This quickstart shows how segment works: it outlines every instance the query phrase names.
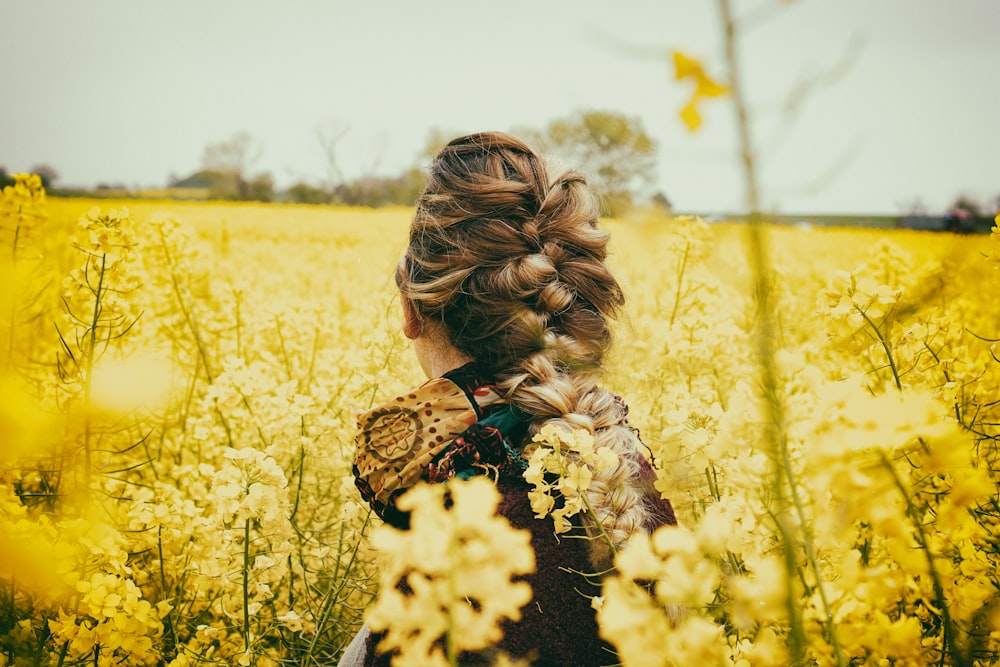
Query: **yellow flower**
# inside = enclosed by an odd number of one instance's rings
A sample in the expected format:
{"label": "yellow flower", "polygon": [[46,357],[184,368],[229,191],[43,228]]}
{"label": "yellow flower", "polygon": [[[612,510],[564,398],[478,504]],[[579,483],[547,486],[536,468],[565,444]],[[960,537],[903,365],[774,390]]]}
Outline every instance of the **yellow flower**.
{"label": "yellow flower", "polygon": [[670,621],[660,608],[654,604],[645,591],[613,576],[605,582],[603,589],[604,602],[597,614],[601,636],[614,644],[624,667],[664,667],[670,664],[664,652],[665,645],[670,635]]}
{"label": "yellow flower", "polygon": [[[384,553],[387,561],[380,578],[380,594],[366,615],[372,630],[387,632],[380,644],[381,650],[400,650],[394,664],[446,665],[448,656],[486,648],[503,638],[499,623],[503,619],[519,620],[521,607],[532,598],[529,584],[511,581],[513,577],[534,571],[534,558],[528,531],[516,530],[495,512],[501,496],[492,482],[479,476],[468,481],[454,480],[446,484],[420,485],[408,491],[398,502],[399,509],[411,512],[411,530],[400,531],[388,526],[379,527],[372,536],[373,544]],[[404,581],[412,593],[404,594],[396,586]]]}
{"label": "yellow flower", "polygon": [[675,80],[681,80],[689,77],[698,78],[703,74],[701,63],[679,51],[675,51],[672,55],[674,64],[675,74]]}
{"label": "yellow flower", "polygon": [[564,474],[560,478],[558,487],[560,492],[565,496],[577,495],[580,489],[587,489],[592,481],[593,472],[587,465],[583,465],[571,462],[567,464]]}
{"label": "yellow flower", "polygon": [[680,113],[681,118],[690,131],[695,131],[701,124],[701,116],[698,110],[699,101],[707,97],[717,97],[730,93],[729,88],[715,81],[705,73],[703,65],[697,60],[686,55],[679,51],[673,51],[674,74],[675,80],[692,79],[695,83],[695,87],[691,97]]}
{"label": "yellow flower", "polygon": [[547,423],[534,437],[529,447],[529,463],[522,477],[533,487],[527,494],[536,518],[551,516],[556,534],[566,533],[573,528],[570,518],[587,509],[586,498],[593,480],[594,470],[604,470],[618,465],[619,459],[616,453],[607,447],[600,447],[595,452],[593,435],[584,429],[570,431]]}

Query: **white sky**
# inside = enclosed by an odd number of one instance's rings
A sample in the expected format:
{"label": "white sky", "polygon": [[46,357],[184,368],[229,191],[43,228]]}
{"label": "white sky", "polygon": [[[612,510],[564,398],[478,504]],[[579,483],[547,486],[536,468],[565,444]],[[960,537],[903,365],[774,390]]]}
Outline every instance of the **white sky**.
{"label": "white sky", "polygon": [[[733,110],[729,102],[709,100],[703,107],[705,123],[697,134],[688,133],[677,116],[690,85],[673,81],[669,53],[677,48],[703,60],[712,75],[725,73],[717,2],[710,0],[387,1],[293,0],[266,2],[91,0],[0,0],[0,56],[4,60],[0,97],[0,164],[14,172],[47,162],[61,174],[59,184],[163,186],[170,174],[185,175],[198,169],[205,145],[248,130],[262,149],[255,169],[271,171],[281,187],[301,178],[318,183],[325,175],[325,162],[316,137],[317,128],[348,128],[340,161],[345,174],[394,173],[415,162],[431,128],[465,131],[535,126],[582,108],[616,110],[640,118],[661,149],[656,184],[679,209],[706,213],[739,209],[745,196],[737,165]],[[962,192],[993,206],[1000,188],[1000,0],[732,0],[740,16],[768,16],[746,31],[741,44],[742,66],[762,168],[765,205],[784,212],[899,213],[919,197],[931,212],[940,212]],[[797,85],[842,63],[852,53],[852,66],[842,77],[810,94],[792,118],[782,112],[785,100]]]}

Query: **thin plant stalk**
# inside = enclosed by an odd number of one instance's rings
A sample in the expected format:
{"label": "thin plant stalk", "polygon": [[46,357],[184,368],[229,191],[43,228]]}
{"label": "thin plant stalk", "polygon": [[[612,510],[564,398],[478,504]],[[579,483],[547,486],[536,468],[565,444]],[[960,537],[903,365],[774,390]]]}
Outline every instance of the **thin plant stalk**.
{"label": "thin plant stalk", "polygon": [[884,335],[865,310],[855,305],[855,308],[874,332],[880,343],[887,357],[888,363],[894,379],[897,389],[902,390],[902,386],[900,376],[890,347]]}
{"label": "thin plant stalk", "polygon": [[250,622],[249,599],[250,539],[250,530],[251,520],[247,518],[244,524],[244,540],[242,576],[243,591],[243,624],[242,631],[244,643],[244,650],[248,655],[250,651]]}
{"label": "thin plant stalk", "polygon": [[[775,505],[774,519],[781,541],[788,582],[785,604],[789,620],[789,648],[792,665],[804,665],[806,661],[806,637],[803,617],[791,581],[793,573],[799,572],[791,528],[786,519],[789,501],[786,495],[786,486],[803,531],[807,525],[803,503],[799,497],[788,452],[783,404],[779,396],[773,345],[775,338],[775,316],[767,274],[768,266],[753,145],[736,52],[736,28],[730,0],[718,0],[723,26],[728,77],[736,115],[741,160],[745,182],[746,199],[750,214],[748,229],[748,250],[758,308],[756,342],[758,361],[770,425],[765,431],[772,464],[771,497]],[[833,645],[838,666],[845,664],[829,605],[823,588],[821,575],[809,535],[805,533],[806,555],[814,574],[827,617],[827,634]]]}
{"label": "thin plant stalk", "polygon": [[677,287],[674,300],[674,304],[671,313],[669,323],[671,327],[674,325],[676,317],[678,313],[682,296],[682,288],[684,276],[686,272],[687,265],[691,249],[691,243],[689,239],[685,239],[685,248],[682,257],[680,266],[678,270],[677,283]]}
{"label": "thin plant stalk", "polygon": [[[172,608],[164,618],[164,631],[163,640],[164,654],[167,659],[172,659],[176,657],[177,649],[176,623],[174,620],[174,609]],[[162,535],[162,524],[157,529],[157,542],[159,565],[160,584],[163,595],[167,595],[167,585],[164,564],[164,559]]]}
{"label": "thin plant stalk", "polygon": [[942,623],[943,643],[940,665],[944,666],[946,657],[950,651],[955,663],[957,667],[972,667],[973,663],[958,643],[955,623],[951,617],[940,574],[938,573],[928,539],[924,529],[919,509],[914,505],[913,500],[891,462],[883,453],[880,458],[906,505],[906,514],[914,528],[917,541],[926,560],[935,598],[935,603],[940,610]]}
{"label": "thin plant stalk", "polygon": [[[15,330],[17,307],[17,291],[15,289],[11,299],[9,323],[9,332],[7,356],[7,363],[8,367],[12,364],[15,344],[15,338],[14,334]],[[19,223],[15,229],[11,258],[11,267],[16,276],[17,262],[17,255],[19,238],[21,227]]]}
{"label": "thin plant stalk", "polygon": [[94,309],[88,332],[89,340],[83,352],[84,368],[84,407],[85,413],[83,450],[84,448],[84,478],[83,503],[85,507],[89,499],[92,456],[90,441],[92,429],[91,407],[92,395],[92,375],[97,337],[97,332],[100,322],[102,308],[103,288],[107,258],[106,254],[102,254],[100,271],[97,286],[94,292]]}

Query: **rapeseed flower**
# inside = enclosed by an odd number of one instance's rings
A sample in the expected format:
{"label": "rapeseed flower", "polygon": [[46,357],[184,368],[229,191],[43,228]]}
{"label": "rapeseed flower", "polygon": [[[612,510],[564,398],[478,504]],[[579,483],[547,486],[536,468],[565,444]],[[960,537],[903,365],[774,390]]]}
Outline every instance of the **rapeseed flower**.
{"label": "rapeseed flower", "polygon": [[587,495],[595,470],[604,470],[618,465],[618,455],[608,447],[594,448],[593,435],[582,429],[570,431],[548,423],[535,435],[527,449],[529,461],[523,477],[533,487],[528,493],[530,503],[537,519],[551,516],[556,534],[568,533],[573,527],[570,518],[581,512],[591,512]]}
{"label": "rapeseed flower", "polygon": [[704,98],[722,96],[730,92],[728,87],[717,82],[707,75],[701,62],[679,51],[674,51],[673,55],[674,75],[675,80],[690,79],[694,81],[695,87],[691,97],[680,113],[681,118],[690,131],[695,131],[702,124],[701,116],[698,110],[698,104]]}
{"label": "rapeseed flower", "polygon": [[[39,183],[22,179],[0,206],[0,276],[13,288],[0,293],[0,366],[5,376],[0,490],[0,608],[7,610],[0,638],[0,663],[67,663],[308,665],[336,659],[379,590],[370,510],[357,499],[350,470],[355,410],[397,393],[419,369],[400,335],[391,279],[399,249],[371,238],[404,238],[411,213],[175,202],[169,214],[139,200],[103,203],[124,226],[126,204],[134,236],[78,222],[92,203],[45,197]],[[631,415],[659,466],[658,490],[672,501],[684,530],[621,549],[622,571],[608,575],[599,610],[604,634],[620,649],[624,664],[788,665],[789,599],[802,619],[804,654],[818,664],[840,664],[994,663],[1000,656],[1000,609],[997,605],[997,426],[1000,422],[997,306],[1000,218],[991,236],[947,237],[903,230],[767,229],[774,264],[768,274],[780,345],[774,367],[801,514],[781,518],[794,548],[786,562],[769,504],[774,455],[761,444],[769,424],[760,407],[751,337],[758,312],[740,226],[652,218],[637,224],[609,221],[615,249],[610,257],[631,304],[604,382],[630,397]],[[110,286],[142,288],[108,297],[106,315],[140,319],[127,335],[95,348],[92,407],[100,405],[102,363],[114,365],[141,350],[155,350],[174,372],[169,398],[140,412],[82,411],[86,373],[58,380],[52,369],[60,344],[54,322],[72,347],[86,325],[68,321],[60,290],[74,286],[75,314],[93,316],[94,293],[66,276],[104,253]],[[542,516],[581,502],[588,472],[611,462],[570,432],[539,455],[532,473],[533,509]],[[79,453],[90,414],[90,510],[75,505],[72,490],[83,481]],[[417,587],[433,599],[450,600],[436,580],[413,572]],[[401,616],[430,629],[442,617],[399,606]],[[479,496],[458,508],[466,525],[490,505]],[[453,617],[488,636],[490,619],[469,617],[459,603]],[[482,544],[462,552],[469,561],[493,563]],[[446,563],[453,550],[428,544],[422,554]],[[100,322],[98,341],[117,329],[111,319]],[[429,639],[424,648],[447,655],[445,643]],[[242,476],[260,463],[256,484]]]}
{"label": "rapeseed flower", "polygon": [[[366,616],[373,631],[386,631],[379,649],[398,652],[393,665],[453,665],[461,652],[485,649],[502,639],[501,619],[519,620],[521,607],[532,598],[529,584],[511,579],[535,570],[529,532],[512,529],[505,519],[495,514],[500,497],[493,483],[481,476],[468,481],[455,480],[447,483],[414,487],[399,500],[400,510],[411,512],[411,527],[404,532],[385,525],[372,534],[373,545],[385,554],[385,568],[380,576],[380,594]],[[399,589],[402,583],[409,592]]]}

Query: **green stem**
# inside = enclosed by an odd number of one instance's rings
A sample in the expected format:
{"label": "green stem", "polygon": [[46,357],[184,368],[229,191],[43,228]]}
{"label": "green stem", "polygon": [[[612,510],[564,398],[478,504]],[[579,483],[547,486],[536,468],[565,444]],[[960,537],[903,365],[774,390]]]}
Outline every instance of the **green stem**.
{"label": "green stem", "polygon": [[740,154],[745,182],[747,202],[751,215],[758,214],[760,209],[755,162],[750,134],[749,121],[738,66],[738,59],[736,55],[736,32],[730,0],[718,0],[722,17],[725,42],[725,53],[729,75],[729,84],[737,116],[737,127],[740,145]]}
{"label": "green stem", "polygon": [[[297,467],[297,478],[293,505],[289,515],[289,521],[297,530],[296,516],[300,506],[303,486],[304,471],[305,451],[304,446],[300,445],[300,448]],[[306,435],[305,422],[304,416],[300,421],[300,432],[303,436]]]}
{"label": "green stem", "polygon": [[782,436],[781,443],[782,468],[786,477],[790,495],[803,533],[803,540],[806,556],[814,577],[816,586],[823,606],[827,629],[828,638],[833,647],[838,667],[845,667],[846,663],[840,643],[832,610],[827,597],[812,538],[809,532],[807,518],[803,502],[798,492],[798,487],[788,450],[787,439]]}
{"label": "green stem", "polygon": [[274,316],[275,324],[275,329],[279,343],[279,347],[286,373],[286,379],[291,382],[293,375],[291,362],[286,348],[285,339],[282,330],[280,317],[277,315]]}
{"label": "green stem", "polygon": [[675,321],[680,305],[683,280],[685,274],[691,247],[690,241],[686,239],[685,247],[677,277],[677,285],[674,303],[669,323],[672,328]]}
{"label": "green stem", "polygon": [[885,352],[897,389],[902,390],[901,380],[888,342],[876,324],[863,309],[856,305],[855,308],[874,332],[882,346]]}
{"label": "green stem", "polygon": [[972,667],[973,663],[970,657],[965,655],[957,640],[955,625],[950,615],[947,600],[929,543],[919,512],[906,488],[889,459],[882,452],[880,460],[888,472],[895,486],[900,493],[906,505],[906,514],[914,528],[917,541],[925,556],[935,598],[935,604],[940,610],[942,621],[943,640],[941,664],[945,664],[945,657],[950,650],[956,667]]}
{"label": "green stem", "polygon": [[241,310],[240,311],[241,302],[241,298],[238,293],[234,295],[234,311],[236,323],[236,333],[237,355],[238,358],[243,358],[242,341]]}
{"label": "green stem", "polygon": [[68,651],[69,641],[67,640],[61,646],[57,662],[55,667],[63,667]]}
{"label": "green stem", "polygon": [[617,550],[612,540],[605,529],[604,525],[597,517],[592,507],[587,494],[585,490],[581,495],[588,512],[591,516],[593,521],[597,526],[601,537],[606,541],[613,557],[617,555]]}
{"label": "green stem", "polygon": [[307,372],[304,377],[300,382],[299,391],[304,392],[308,389],[312,382],[315,366],[316,359],[319,351],[321,337],[320,335],[319,326],[317,326],[314,332],[314,339],[309,363]]}
{"label": "green stem", "polygon": [[[13,240],[12,251],[11,258],[13,267],[16,267],[17,261],[17,255],[20,231],[22,226],[18,223],[15,229]],[[19,208],[19,214],[20,212],[20,206]]]}
{"label": "green stem", "polygon": [[[167,615],[164,621],[164,657],[170,660],[176,657],[176,649],[177,641],[174,622],[173,621],[174,610],[172,609]],[[161,591],[164,596],[167,597],[167,588],[164,564],[164,560],[162,540],[162,525],[158,525],[158,531],[157,542],[159,562],[159,571]]]}
{"label": "green stem", "polygon": [[772,463],[771,498],[775,508],[773,515],[781,541],[788,583],[785,602],[789,623],[789,645],[791,664],[797,666],[806,664],[806,636],[802,615],[791,579],[798,569],[792,532],[786,522],[788,503],[784,490],[786,473],[782,453],[782,443],[785,437],[783,406],[778,393],[778,382],[772,346],[776,335],[773,310],[766,272],[768,266],[763,235],[763,218],[760,211],[759,194],[748,116],[736,54],[736,30],[730,0],[718,0],[725,39],[725,53],[736,116],[741,159],[745,181],[746,198],[750,216],[748,253],[754,278],[755,292],[759,309],[756,336],[758,362],[769,424],[765,432],[765,442]]}
{"label": "green stem", "polygon": [[[315,654],[320,640],[334,613],[334,606],[338,609],[332,626],[335,630],[345,627],[343,615],[345,605],[341,604],[340,593],[346,588],[348,579],[352,573],[358,557],[358,543],[354,546],[347,563],[342,566],[340,555],[342,551],[346,529],[346,524],[341,522],[340,531],[340,538],[338,544],[338,556],[335,566],[335,572],[330,581],[334,583],[326,592],[316,624],[316,628],[309,646],[306,651],[306,656],[311,658]],[[372,511],[369,507],[360,531],[360,539],[364,539],[372,518]]]}
{"label": "green stem", "polygon": [[[16,288],[11,296],[10,313],[10,323],[7,356],[7,367],[9,368],[12,363],[14,353],[16,324],[17,298],[18,294]],[[17,265],[17,254],[20,231],[21,227],[19,223],[15,230],[12,250],[11,265],[12,270],[16,273]]]}
{"label": "green stem", "polygon": [[173,259],[165,235],[160,230],[161,243],[164,251],[166,263],[171,269],[170,273],[172,288],[179,307],[187,325],[192,334],[209,383],[213,382],[213,373],[197,324],[184,299],[179,281],[175,270],[176,264]]}
{"label": "green stem", "polygon": [[243,591],[243,623],[242,632],[244,643],[244,652],[249,654],[250,648],[250,622],[249,601],[250,537],[250,518],[245,520],[244,529],[244,542],[242,576]]}
{"label": "green stem", "polygon": [[[33,661],[34,667],[41,667],[44,650],[45,645],[51,637],[51,635],[48,630],[48,621],[50,617],[48,612],[41,613],[41,628],[38,634],[37,641],[37,645],[34,651],[34,659]],[[16,664],[15,660],[11,660],[9,664]]]}
{"label": "green stem", "polygon": [[90,442],[92,431],[91,403],[92,399],[92,384],[91,380],[97,339],[97,331],[100,323],[107,254],[101,254],[101,265],[97,287],[94,293],[95,298],[92,318],[89,329],[89,341],[84,352],[84,376],[82,380],[84,384],[84,407],[85,411],[84,426],[84,488],[83,503],[85,507],[89,499],[92,459],[92,455]]}
{"label": "green stem", "polygon": [[[170,273],[172,288],[180,310],[184,317],[186,323],[193,336],[200,360],[205,369],[206,377],[209,384],[214,383],[214,374],[196,321],[193,312],[185,301],[175,269],[176,265],[170,253],[168,243],[161,229],[160,234],[161,242],[165,255],[165,262],[171,268]],[[233,446],[233,439],[231,430],[227,420],[216,402],[215,411],[226,433],[230,446]],[[237,318],[237,327],[239,327],[239,318]]]}

